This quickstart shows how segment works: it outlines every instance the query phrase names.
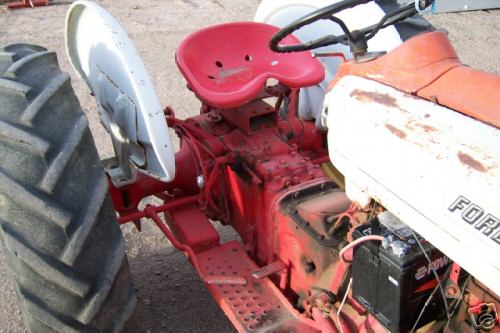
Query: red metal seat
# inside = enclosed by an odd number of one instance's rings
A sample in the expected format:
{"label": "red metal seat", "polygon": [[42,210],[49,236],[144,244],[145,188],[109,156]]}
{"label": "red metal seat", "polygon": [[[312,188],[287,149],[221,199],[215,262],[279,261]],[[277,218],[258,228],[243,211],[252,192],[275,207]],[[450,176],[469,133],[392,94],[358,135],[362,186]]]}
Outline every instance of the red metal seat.
{"label": "red metal seat", "polygon": [[[283,84],[291,88],[297,88],[314,85],[324,80],[324,69],[318,60],[312,58],[309,52],[292,53],[282,54],[271,51],[269,47],[269,42],[272,36],[278,31],[277,27],[261,23],[247,22],[239,22],[219,25],[206,28],[192,34],[185,39],[178,49],[176,56],[177,65],[187,81],[189,86],[201,101],[211,106],[222,108],[231,108],[239,106],[257,98],[268,78],[274,78]],[[282,43],[298,43],[296,37],[290,36]]]}

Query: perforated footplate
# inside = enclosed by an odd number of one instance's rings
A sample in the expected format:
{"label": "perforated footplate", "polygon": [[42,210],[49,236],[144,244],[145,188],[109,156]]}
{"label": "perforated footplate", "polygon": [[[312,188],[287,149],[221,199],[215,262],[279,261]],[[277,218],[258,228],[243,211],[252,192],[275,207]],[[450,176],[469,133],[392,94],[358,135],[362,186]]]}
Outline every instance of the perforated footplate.
{"label": "perforated footplate", "polygon": [[[214,278],[215,283],[209,283],[208,288],[225,313],[239,332],[318,332],[295,318],[285,304],[286,300],[278,289],[268,278],[260,279],[255,279],[250,274],[259,268],[246,253],[238,242],[233,241],[211,249],[198,254],[198,260],[205,273]],[[241,284],[244,277],[246,284]]]}

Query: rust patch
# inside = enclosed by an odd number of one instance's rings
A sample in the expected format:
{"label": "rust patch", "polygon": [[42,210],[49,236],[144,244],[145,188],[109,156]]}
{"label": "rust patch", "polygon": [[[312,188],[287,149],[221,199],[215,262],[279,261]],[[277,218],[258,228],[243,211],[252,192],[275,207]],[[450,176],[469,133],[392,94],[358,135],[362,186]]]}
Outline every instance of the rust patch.
{"label": "rust patch", "polygon": [[252,284],[253,287],[257,293],[263,295],[264,293],[263,288],[261,283],[257,282],[254,281]]}
{"label": "rust patch", "polygon": [[473,158],[469,155],[465,153],[459,151],[457,155],[460,162],[472,168],[484,173],[489,169],[485,167],[485,166],[478,161]]}
{"label": "rust patch", "polygon": [[238,75],[242,74],[243,73],[248,72],[249,68],[245,66],[240,66],[242,67],[229,68],[225,69],[221,69],[218,74],[218,78],[222,80]]}
{"label": "rust patch", "polygon": [[387,94],[383,94],[375,92],[366,91],[358,89],[354,89],[350,94],[350,96],[355,98],[361,102],[374,102],[390,107],[400,108],[398,104],[397,105],[397,100],[393,97]]}
{"label": "rust patch", "polygon": [[423,129],[426,132],[433,132],[438,130],[432,126],[418,123],[416,125]]}
{"label": "rust patch", "polygon": [[[298,329],[293,325],[294,321],[292,317],[286,312],[275,309],[266,311],[260,318],[260,322],[255,326],[255,331],[270,332],[285,332],[296,333]],[[247,324],[243,323],[245,325]]]}
{"label": "rust patch", "polygon": [[386,123],[385,126],[390,132],[402,139],[405,139],[407,135],[406,134],[405,132],[397,128],[392,125]]}

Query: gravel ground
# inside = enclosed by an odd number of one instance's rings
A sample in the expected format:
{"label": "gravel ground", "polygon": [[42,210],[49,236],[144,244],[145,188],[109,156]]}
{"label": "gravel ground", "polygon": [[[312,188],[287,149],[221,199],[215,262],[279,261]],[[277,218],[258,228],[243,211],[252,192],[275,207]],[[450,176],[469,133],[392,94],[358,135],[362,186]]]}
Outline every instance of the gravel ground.
{"label": "gravel ground", "polygon": [[[180,118],[195,114],[200,104],[186,88],[184,81],[177,69],[174,60],[175,50],[183,38],[198,28],[226,21],[251,20],[260,0],[155,0],[117,1],[99,1],[116,18],[120,21],[133,40],[151,75],[163,105],[171,105]],[[139,302],[134,316],[141,332],[232,332],[233,328],[212,299],[183,255],[175,251],[165,239],[151,225],[145,225],[145,230],[140,234],[128,226],[123,227],[131,269],[138,289]],[[64,51],[64,18],[68,5],[60,5],[9,12],[0,7],[0,44],[24,42],[42,45],[58,53],[61,67],[72,74],[74,88],[90,121],[91,129],[96,140],[101,157],[111,156],[112,149],[105,133],[99,124],[93,99],[89,96],[83,82],[72,72]],[[500,73],[500,11],[481,11],[464,13],[435,15],[427,18],[437,27],[447,29],[450,37],[464,63],[489,72]],[[24,328],[3,256],[0,252],[0,332],[23,332]],[[226,240],[234,236],[229,229],[218,227]]]}

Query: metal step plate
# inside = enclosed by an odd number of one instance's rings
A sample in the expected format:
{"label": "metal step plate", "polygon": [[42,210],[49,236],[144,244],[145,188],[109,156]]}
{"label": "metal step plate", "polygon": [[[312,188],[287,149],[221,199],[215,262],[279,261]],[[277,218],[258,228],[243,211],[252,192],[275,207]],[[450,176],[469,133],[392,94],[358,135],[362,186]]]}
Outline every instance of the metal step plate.
{"label": "metal step plate", "polygon": [[[257,279],[252,277],[251,273],[260,269],[246,253],[238,242],[233,241],[198,254],[197,258],[201,267],[208,276],[212,276],[219,281],[208,282],[208,288],[227,316],[239,332],[264,332],[268,331],[291,332],[318,332],[316,329],[299,320],[290,310],[294,311],[279,289],[267,278]],[[246,284],[242,284],[241,280],[246,280]],[[221,280],[222,275],[228,279]]]}

